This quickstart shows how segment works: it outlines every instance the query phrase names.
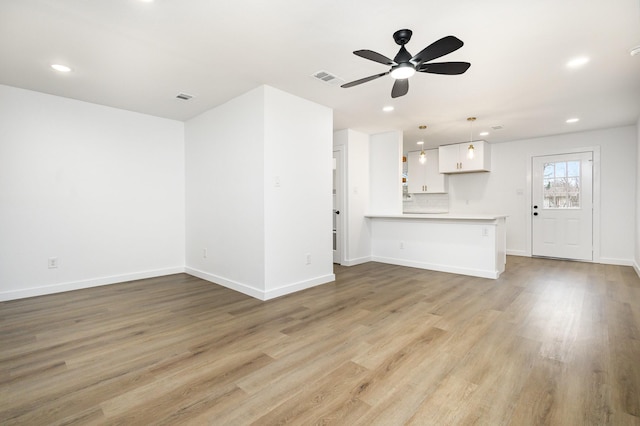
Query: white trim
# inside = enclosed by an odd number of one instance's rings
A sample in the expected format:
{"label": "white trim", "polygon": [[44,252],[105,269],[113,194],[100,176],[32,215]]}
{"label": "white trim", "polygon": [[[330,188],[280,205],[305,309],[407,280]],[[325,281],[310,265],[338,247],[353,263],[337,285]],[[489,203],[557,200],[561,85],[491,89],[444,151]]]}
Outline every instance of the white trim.
{"label": "white trim", "polygon": [[491,271],[489,270],[485,270],[473,269],[455,266],[412,261],[405,260],[401,259],[373,256],[372,261],[383,263],[417,268],[437,271],[457,274],[484,278],[495,279],[499,278],[500,272],[496,270]]}
{"label": "white trim", "polygon": [[506,254],[508,255],[526,257],[531,257],[531,254],[529,253],[525,250],[506,250]]}
{"label": "white trim", "polygon": [[[601,189],[600,181],[601,161],[601,151],[600,146],[589,146],[591,147],[569,148],[563,148],[540,151],[534,151],[529,153],[529,159],[526,163],[526,177],[527,181],[525,199],[528,204],[525,209],[531,212],[533,176],[532,166],[533,158],[539,156],[558,155],[585,152],[593,152],[593,163],[592,174],[593,184],[592,188],[593,194],[592,202],[593,210],[592,222],[593,254],[592,263],[602,263],[600,257],[600,217],[601,213],[600,209]],[[527,256],[532,256],[532,216],[528,213],[526,221],[526,226],[527,230],[525,243]]]}
{"label": "white trim", "polygon": [[639,278],[640,276],[640,268],[636,262],[634,260],[632,267],[633,265],[633,267],[635,271]]}
{"label": "white trim", "polygon": [[212,274],[192,268],[185,268],[185,272],[196,277],[220,286],[228,288],[254,298],[264,301],[268,300],[299,291],[319,285],[335,281],[335,274],[329,274],[300,282],[289,284],[267,291],[260,289]]}
{"label": "white trim", "polygon": [[363,257],[352,259],[346,260],[341,264],[344,266],[353,266],[366,263],[372,261],[372,260],[371,256],[365,256],[367,257]]}
{"label": "white trim", "polygon": [[289,294],[303,290],[320,285],[336,281],[335,280],[335,274],[327,274],[327,275],[316,277],[312,279],[290,284],[283,286],[264,292],[264,298],[261,300],[268,300]]}
{"label": "white trim", "polygon": [[152,278],[186,272],[184,267],[169,268],[139,272],[135,273],[96,278],[86,280],[55,284],[24,289],[0,292],[0,301],[6,301],[45,295],[84,289],[88,288],[121,283],[131,281]]}
{"label": "white trim", "polygon": [[600,259],[599,263],[604,264],[623,266],[634,266],[635,262],[633,260],[627,259],[605,258],[600,258]]}
{"label": "white trim", "polygon": [[264,301],[264,291],[248,285],[244,284],[213,274],[189,267],[185,267],[185,272],[196,277],[227,288]]}

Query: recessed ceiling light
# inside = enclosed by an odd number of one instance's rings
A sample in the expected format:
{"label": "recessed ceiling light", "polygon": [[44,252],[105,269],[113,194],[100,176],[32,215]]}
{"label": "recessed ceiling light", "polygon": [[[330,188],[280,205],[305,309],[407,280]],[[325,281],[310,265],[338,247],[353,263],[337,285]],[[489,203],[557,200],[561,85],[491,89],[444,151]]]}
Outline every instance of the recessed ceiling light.
{"label": "recessed ceiling light", "polygon": [[479,133],[480,136],[485,136],[489,135],[489,132],[484,131],[484,132]]}
{"label": "recessed ceiling light", "polygon": [[640,55],[640,45],[638,46],[636,46],[631,49],[630,50],[629,52],[631,56],[635,56]]}
{"label": "recessed ceiling light", "polygon": [[580,121],[580,119],[578,118],[569,118],[571,119],[567,119],[566,122],[567,123],[571,124]]}
{"label": "recessed ceiling light", "polygon": [[71,71],[71,68],[67,66],[60,64],[52,64],[51,67],[52,68],[57,71],[67,73]]}
{"label": "recessed ceiling light", "polygon": [[417,144],[419,145],[423,145],[424,143],[424,141],[418,141]]}
{"label": "recessed ceiling light", "polygon": [[577,68],[582,66],[589,62],[590,59],[587,57],[577,57],[567,62],[566,66],[569,68]]}
{"label": "recessed ceiling light", "polygon": [[390,112],[394,110],[394,107],[392,106],[385,106],[384,108],[383,106],[383,111],[386,112]]}

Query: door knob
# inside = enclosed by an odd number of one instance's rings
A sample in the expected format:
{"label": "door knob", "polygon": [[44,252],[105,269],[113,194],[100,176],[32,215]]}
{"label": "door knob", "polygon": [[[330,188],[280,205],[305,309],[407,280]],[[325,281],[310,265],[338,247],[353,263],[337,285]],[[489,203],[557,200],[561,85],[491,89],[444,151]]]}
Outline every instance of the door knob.
{"label": "door knob", "polygon": [[539,207],[536,205],[534,205],[533,208],[536,209]]}
{"label": "door knob", "polygon": [[533,215],[536,216],[538,215],[538,212],[534,212]]}
{"label": "door knob", "polygon": [[340,211],[336,210],[333,212],[336,214],[340,214]]}

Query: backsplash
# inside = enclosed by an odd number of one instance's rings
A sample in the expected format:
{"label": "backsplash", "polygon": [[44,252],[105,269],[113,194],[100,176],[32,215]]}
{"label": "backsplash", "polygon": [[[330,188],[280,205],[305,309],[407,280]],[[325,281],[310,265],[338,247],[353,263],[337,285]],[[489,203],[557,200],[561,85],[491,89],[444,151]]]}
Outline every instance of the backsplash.
{"label": "backsplash", "polygon": [[409,196],[403,199],[403,213],[447,213],[449,210],[449,194],[443,193],[445,194],[409,194]]}

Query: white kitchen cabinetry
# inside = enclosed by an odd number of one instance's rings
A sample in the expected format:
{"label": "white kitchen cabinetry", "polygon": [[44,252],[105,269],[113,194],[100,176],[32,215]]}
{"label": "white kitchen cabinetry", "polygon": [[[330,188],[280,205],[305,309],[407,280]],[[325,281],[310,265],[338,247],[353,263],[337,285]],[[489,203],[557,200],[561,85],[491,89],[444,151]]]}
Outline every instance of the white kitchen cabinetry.
{"label": "white kitchen cabinetry", "polygon": [[[490,149],[490,145],[484,141],[475,141],[471,142],[439,146],[439,169],[440,173],[462,173],[473,172],[490,171],[491,156]],[[473,158],[469,158],[469,152],[468,147],[473,143]]]}
{"label": "white kitchen cabinetry", "polygon": [[419,157],[420,151],[408,152],[408,193],[447,193],[447,176],[439,172],[439,154],[438,149],[432,149],[430,150],[425,150],[426,160],[424,164],[419,162]]}

